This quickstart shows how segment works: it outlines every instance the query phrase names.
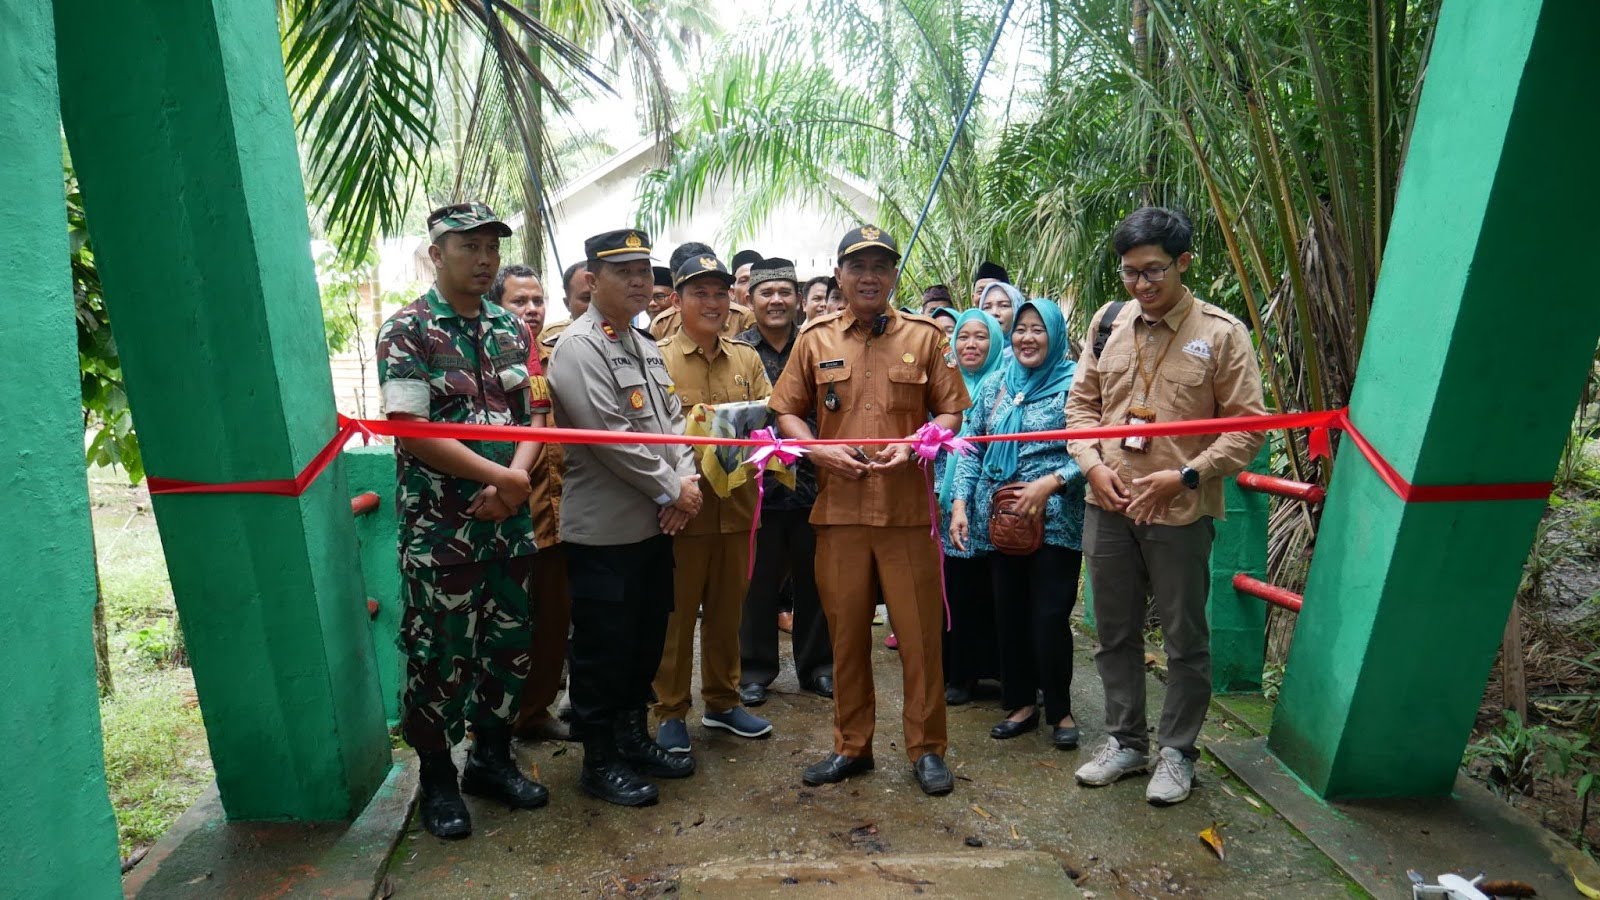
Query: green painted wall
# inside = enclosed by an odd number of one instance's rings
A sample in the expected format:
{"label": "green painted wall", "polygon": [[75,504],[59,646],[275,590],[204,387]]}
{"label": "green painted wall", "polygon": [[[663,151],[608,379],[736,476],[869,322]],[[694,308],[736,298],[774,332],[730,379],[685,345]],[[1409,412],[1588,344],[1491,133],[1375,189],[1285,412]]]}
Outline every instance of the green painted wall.
{"label": "green painted wall", "polygon": [[[1241,490],[1233,477],[1224,482],[1225,520],[1217,521],[1210,563],[1210,590],[1207,613],[1211,633],[1212,677],[1214,690],[1219,693],[1255,692],[1261,690],[1264,660],[1267,605],[1257,598],[1240,595],[1233,587],[1232,578],[1240,572],[1265,580],[1267,561],[1267,531],[1271,499],[1265,494]],[[1270,472],[1270,449],[1265,444],[1248,470],[1263,473]]]}
{"label": "green painted wall", "polygon": [[[1600,200],[1592,167],[1600,122],[1572,111],[1591,108],[1600,69],[1591,44],[1600,27],[1600,5],[1585,0],[1447,0],[1443,7],[1352,403],[1354,421],[1407,479],[1422,484],[1544,481],[1552,475],[1600,329],[1600,302],[1565,288],[1571,263],[1587,273],[1591,241],[1582,225]],[[1450,791],[1543,503],[1402,504],[1351,448],[1341,450],[1269,744],[1312,788],[1330,797],[1436,795]]]}
{"label": "green painted wall", "polygon": [[[335,432],[334,410],[301,181],[273,4],[224,0],[79,0],[57,5],[63,119],[80,176],[145,461],[151,474],[204,481],[281,478],[298,472]],[[238,819],[340,819],[357,814],[387,773],[390,755],[367,627],[348,488],[337,464],[300,498],[242,495],[156,497],[154,505],[206,722],[221,798],[229,816]]]}
{"label": "green painted wall", "polygon": [[11,338],[0,358],[0,510],[12,525],[0,545],[0,571],[5,573],[0,601],[0,632],[11,637],[0,661],[0,727],[7,736],[0,758],[6,774],[6,813],[0,820],[0,894],[23,897],[120,897],[116,823],[107,794],[91,632],[96,591],[92,533],[84,465],[73,302],[67,267],[69,249],[66,232],[52,16],[48,0],[14,0],[0,5],[0,133],[8,136],[0,159],[0,271],[0,296],[6,297],[3,333]]}
{"label": "green painted wall", "polygon": [[396,467],[393,449],[388,444],[349,449],[342,454],[352,496],[370,491],[378,494],[381,499],[377,509],[356,519],[356,529],[360,550],[360,566],[368,597],[379,602],[378,615],[370,620],[369,632],[387,721],[391,728],[398,726],[403,670],[403,660],[397,642],[400,614],[400,583],[398,553],[398,524],[395,505]]}

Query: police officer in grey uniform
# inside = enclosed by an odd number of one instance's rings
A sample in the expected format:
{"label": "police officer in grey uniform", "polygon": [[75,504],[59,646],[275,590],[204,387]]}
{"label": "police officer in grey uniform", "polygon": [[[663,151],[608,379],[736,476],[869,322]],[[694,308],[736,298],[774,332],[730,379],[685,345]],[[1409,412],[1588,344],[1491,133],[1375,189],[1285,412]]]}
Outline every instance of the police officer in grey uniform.
{"label": "police officer in grey uniform", "polygon": [[[570,646],[570,697],[585,753],[579,787],[592,796],[627,807],[655,803],[658,789],[643,776],[678,778],[692,775],[695,765],[691,756],[667,753],[649,736],[646,713],[651,681],[658,668],[674,597],[672,537],[700,510],[702,499],[689,449],[681,445],[618,444],[602,445],[568,444],[559,529],[568,558],[573,631]],[[587,274],[593,293],[590,308],[565,331],[553,354],[549,379],[556,418],[566,427],[624,433],[683,434],[683,409],[657,347],[629,325],[649,301],[653,284],[649,237],[641,230],[618,230],[586,240]]]}

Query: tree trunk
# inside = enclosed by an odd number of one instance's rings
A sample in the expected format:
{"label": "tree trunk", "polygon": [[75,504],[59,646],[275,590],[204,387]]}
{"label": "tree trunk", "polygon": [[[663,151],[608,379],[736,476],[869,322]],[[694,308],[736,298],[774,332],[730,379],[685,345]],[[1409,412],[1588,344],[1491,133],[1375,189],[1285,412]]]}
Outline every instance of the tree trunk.
{"label": "tree trunk", "polygon": [[99,575],[97,552],[96,553],[96,583],[97,593],[93,613],[92,633],[95,651],[95,664],[99,694],[103,698],[110,698],[114,693],[113,673],[111,669],[103,585]]}
{"label": "tree trunk", "polygon": [[[530,120],[528,156],[522,176],[525,211],[522,239],[525,263],[547,281],[552,273],[543,272],[545,241],[543,206],[543,195],[532,173],[550,171],[544,165],[545,148],[543,138],[543,90],[537,81],[530,78],[530,95],[528,99],[528,115]],[[539,43],[530,35],[525,40],[525,48],[535,70],[542,65],[542,51]],[[541,19],[542,9],[540,0],[525,0],[523,5],[528,14],[536,19]]]}

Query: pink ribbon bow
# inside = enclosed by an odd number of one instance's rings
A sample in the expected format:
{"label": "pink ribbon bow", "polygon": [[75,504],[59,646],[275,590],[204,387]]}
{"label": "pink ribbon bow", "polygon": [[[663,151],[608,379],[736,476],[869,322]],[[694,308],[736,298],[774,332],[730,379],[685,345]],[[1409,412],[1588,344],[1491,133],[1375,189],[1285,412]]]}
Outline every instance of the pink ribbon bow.
{"label": "pink ribbon bow", "polygon": [[755,470],[758,498],[749,533],[748,546],[747,579],[753,578],[753,571],[756,553],[755,547],[764,499],[764,475],[769,461],[776,460],[784,465],[794,465],[802,455],[808,452],[804,446],[787,443],[770,428],[763,428],[752,432],[750,439],[767,442],[754,450],[746,460]]}
{"label": "pink ribbon bow", "polygon": [[[974,451],[974,445],[950,430],[930,421],[921,426],[915,434],[912,449],[924,471],[930,510],[930,535],[942,558],[942,542],[938,532],[939,519],[936,494],[933,483],[931,465],[941,451],[948,451],[954,455],[965,455]],[[946,627],[947,633],[953,626],[952,617],[943,570],[942,562],[939,568],[941,588],[941,597],[946,615]]]}

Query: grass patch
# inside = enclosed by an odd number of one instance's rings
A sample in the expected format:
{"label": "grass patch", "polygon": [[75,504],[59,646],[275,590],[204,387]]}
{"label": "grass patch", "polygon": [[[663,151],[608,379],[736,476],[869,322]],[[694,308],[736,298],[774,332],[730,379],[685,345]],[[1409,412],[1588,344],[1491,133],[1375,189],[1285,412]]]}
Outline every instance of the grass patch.
{"label": "grass patch", "polygon": [[190,685],[187,670],[171,669],[137,674],[121,672],[116,696],[102,702],[101,709],[108,788],[119,826],[119,849],[125,858],[137,847],[153,843],[196,799],[213,777],[205,740],[204,726],[199,708],[188,705],[186,695]]}

